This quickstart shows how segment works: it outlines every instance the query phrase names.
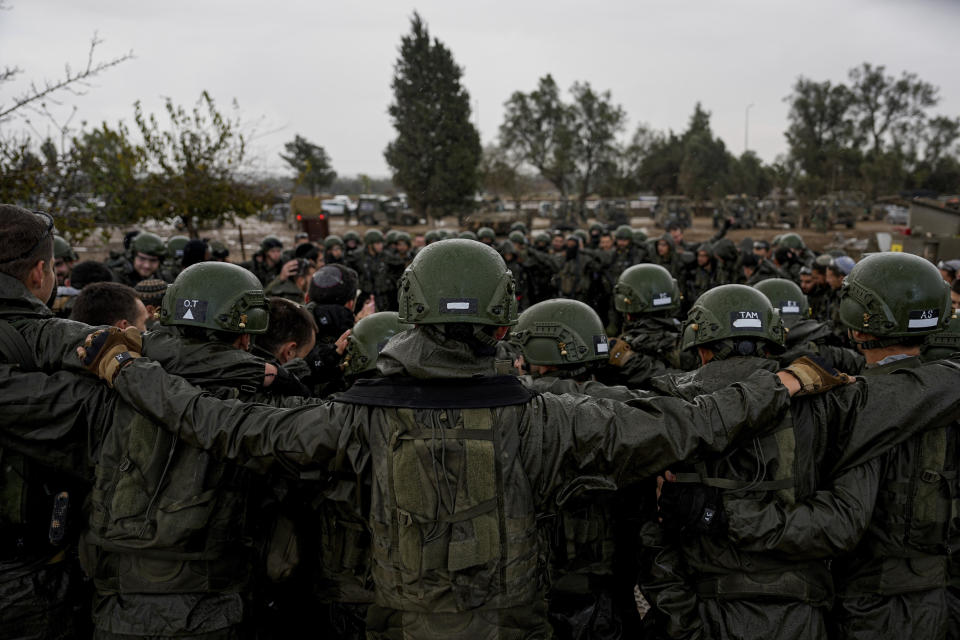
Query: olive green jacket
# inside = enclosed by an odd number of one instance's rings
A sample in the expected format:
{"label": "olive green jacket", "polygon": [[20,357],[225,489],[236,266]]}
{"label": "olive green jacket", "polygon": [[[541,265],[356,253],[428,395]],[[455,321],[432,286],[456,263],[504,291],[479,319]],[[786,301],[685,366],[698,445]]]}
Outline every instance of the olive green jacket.
{"label": "olive green jacket", "polygon": [[[430,602],[413,597],[407,583],[394,583],[395,572],[386,569],[398,561],[399,547],[382,544],[397,534],[395,516],[386,506],[392,502],[382,464],[392,456],[396,421],[414,419],[404,410],[329,402],[316,406],[285,410],[216,399],[163,372],[156,364],[137,360],[120,373],[114,385],[124,398],[152,419],[164,422],[184,440],[260,471],[278,465],[298,470],[334,470],[372,478],[370,520],[374,539],[376,600],[381,609],[421,614],[436,610],[468,616],[475,610],[530,608],[541,599],[546,584],[544,563],[538,562],[531,577],[525,574],[493,594],[480,585],[469,597],[454,585],[430,584]],[[549,394],[537,395],[525,404],[502,407],[492,411],[490,427],[506,462],[500,478],[511,483],[505,507],[518,522],[529,521],[556,501],[557,493],[580,476],[592,475],[614,486],[642,479],[679,460],[722,450],[734,440],[775,419],[787,404],[787,392],[769,372],[758,372],[747,384],[737,384],[691,402],[670,398],[631,401],[630,406],[611,401]],[[431,327],[419,327],[392,339],[377,362],[382,374],[418,379],[465,378],[494,375],[494,358],[478,358],[462,343],[451,341]],[[425,408],[417,421],[442,424],[446,410]],[[518,553],[534,542],[523,532],[515,549],[505,548],[503,553]],[[530,622],[532,628],[545,628],[542,619]],[[531,550],[540,558],[542,550]]]}

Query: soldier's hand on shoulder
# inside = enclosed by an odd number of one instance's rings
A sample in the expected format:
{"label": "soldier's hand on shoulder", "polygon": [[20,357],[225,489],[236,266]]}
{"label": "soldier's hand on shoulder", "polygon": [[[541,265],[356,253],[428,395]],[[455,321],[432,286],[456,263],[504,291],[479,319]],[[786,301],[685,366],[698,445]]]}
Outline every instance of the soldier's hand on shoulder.
{"label": "soldier's hand on shoulder", "polygon": [[622,339],[609,339],[609,354],[608,363],[613,366],[619,367],[623,367],[632,356],[633,352],[628,342]]}
{"label": "soldier's hand on shoulder", "polygon": [[141,333],[134,326],[121,330],[113,326],[108,329],[102,329],[88,335],[83,345],[77,348],[77,354],[84,368],[107,382],[112,387],[117,373],[134,359],[141,357],[142,347]]}
{"label": "soldier's hand on shoulder", "polygon": [[[845,373],[839,372],[821,358],[804,356],[794,361],[779,373],[789,373],[799,384],[799,391],[791,391],[791,395],[807,395],[821,393],[839,386],[853,383],[856,379]],[[790,388],[787,380],[783,383]]]}

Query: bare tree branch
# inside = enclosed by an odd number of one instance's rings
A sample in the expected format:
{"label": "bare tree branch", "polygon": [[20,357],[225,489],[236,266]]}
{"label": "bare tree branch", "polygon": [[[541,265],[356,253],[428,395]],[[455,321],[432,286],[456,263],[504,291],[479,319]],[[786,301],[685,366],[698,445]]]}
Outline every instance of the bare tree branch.
{"label": "bare tree branch", "polygon": [[[102,72],[134,57],[132,50],[120,56],[104,61],[96,61],[95,56],[96,49],[103,41],[94,33],[91,42],[86,63],[82,70],[76,72],[67,63],[63,77],[55,81],[46,80],[41,84],[31,82],[29,90],[16,97],[10,106],[0,106],[0,122],[7,120],[17,111],[24,108],[33,108],[41,113],[46,108],[42,101],[47,100],[59,105],[56,95],[61,92],[66,92],[76,96],[85,94],[90,87],[89,81]],[[8,68],[0,72],[0,82],[8,80],[20,72],[20,68]],[[5,7],[0,0],[0,9]],[[37,102],[41,103],[37,110]]]}

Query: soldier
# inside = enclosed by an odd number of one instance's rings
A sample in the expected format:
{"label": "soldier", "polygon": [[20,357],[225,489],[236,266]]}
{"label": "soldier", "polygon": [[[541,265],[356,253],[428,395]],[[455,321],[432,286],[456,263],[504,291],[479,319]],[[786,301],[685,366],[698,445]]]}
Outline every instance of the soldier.
{"label": "soldier", "polygon": [[265,286],[279,276],[283,267],[283,245],[281,240],[275,236],[269,235],[262,239],[259,251],[254,254],[251,260],[241,264],[241,266],[251,271],[260,280],[261,284]]}
{"label": "soldier", "polygon": [[347,339],[343,360],[343,368],[345,376],[350,383],[360,377],[369,377],[378,375],[376,365],[379,354],[391,337],[413,326],[399,321],[397,312],[377,312],[369,315],[357,322]]}
{"label": "soldier", "polygon": [[679,323],[674,316],[680,310],[681,294],[675,278],[662,266],[650,264],[633,265],[621,274],[614,290],[614,303],[618,312],[624,317],[624,324],[616,342],[611,348],[610,367],[599,375],[601,381],[613,384],[623,384],[631,388],[645,387],[651,377],[681,370],[680,355],[676,352],[679,339]]}
{"label": "soldier", "polygon": [[136,293],[143,303],[147,313],[147,317],[146,326],[147,330],[153,330],[159,326],[159,313],[162,300],[167,288],[167,283],[159,279],[142,280],[135,288]]}
{"label": "soldier", "polygon": [[522,246],[508,240],[500,243],[499,252],[514,279],[515,285],[515,295],[519,311],[527,309],[530,305],[530,285],[523,262],[524,258]]}
{"label": "soldier", "polygon": [[[590,487],[588,482],[574,481],[547,518],[543,518],[552,547],[551,569],[552,583],[548,598],[550,620],[557,638],[620,638],[627,619],[637,616],[633,593],[637,572],[625,570],[623,562],[615,564],[614,509],[614,492],[611,487]],[[608,343],[601,320],[594,310],[579,301],[557,299],[538,303],[521,314],[516,327],[510,334],[510,341],[520,348],[524,360],[533,374],[519,378],[525,385],[540,392],[588,394],[592,397],[617,399],[624,401],[648,395],[621,387],[608,387],[593,380],[594,369],[609,358]],[[628,557],[626,550],[620,550],[622,556]]]}
{"label": "soldier", "polygon": [[289,300],[275,297],[269,299],[269,332],[256,336],[250,350],[252,354],[261,358],[277,367],[277,378],[271,386],[272,392],[287,395],[310,397],[312,390],[300,380],[310,377],[311,371],[306,359],[316,344],[318,329],[312,314],[304,307]]}
{"label": "soldier", "polygon": [[107,325],[124,329],[130,326],[137,328],[141,332],[146,331],[146,324],[149,316],[146,307],[134,289],[122,284],[110,282],[104,282],[87,285],[77,297],[69,319],[93,326]]}
{"label": "soldier", "polygon": [[[604,270],[605,280],[610,291],[612,291],[620,276],[627,268],[646,261],[647,255],[645,244],[638,244],[633,241],[633,231],[629,226],[621,225],[614,231],[615,250],[607,256],[604,262],[605,266]],[[608,326],[619,327],[623,320],[614,308],[608,312]]]}
{"label": "soldier", "polygon": [[389,303],[384,297],[385,293],[384,289],[385,283],[383,250],[384,246],[384,235],[378,230],[372,229],[365,232],[363,249],[354,254],[353,265],[359,278],[360,298],[364,300],[373,295],[378,309],[385,309],[389,307]]}
{"label": "soldier", "polygon": [[131,243],[130,259],[124,260],[114,271],[115,280],[130,287],[135,287],[140,280],[162,277],[160,271],[161,261],[167,256],[164,242],[156,235],[149,232],[139,232]]}
{"label": "soldier", "polygon": [[712,247],[709,243],[702,243],[696,250],[696,263],[690,275],[686,289],[688,298],[692,304],[698,297],[713,287],[723,283],[719,282],[720,277]]}
{"label": "soldier", "polygon": [[[831,481],[844,490],[844,501],[824,522],[805,520],[794,525],[816,546],[833,543],[841,550],[852,547],[868,521],[879,465],[872,462],[833,478],[820,475],[835,459],[836,428],[834,421],[848,417],[838,403],[817,397],[806,403],[794,403],[790,412],[751,444],[734,448],[719,459],[685,467],[679,475],[668,474],[660,502],[666,541],[645,581],[645,594],[664,616],[664,625],[670,637],[754,638],[826,638],[826,612],[832,597],[832,582],[826,558],[807,559],[802,553],[780,554],[735,543],[726,534],[726,519],[735,520],[731,528],[740,529],[740,504],[792,504],[812,496]],[[761,370],[777,370],[776,356],[783,349],[784,326],[766,296],[744,285],[723,285],[704,294],[691,309],[683,332],[683,349],[696,348],[702,366],[693,373],[654,379],[654,389],[672,396],[690,398]]]}
{"label": "soldier", "polygon": [[344,243],[341,237],[332,233],[324,239],[324,264],[344,264]]}
{"label": "soldier", "polygon": [[297,304],[303,304],[306,300],[306,293],[312,276],[316,269],[316,264],[305,258],[296,258],[286,262],[277,277],[268,283],[265,288],[265,294],[272,297],[281,297]]}
{"label": "soldier", "polygon": [[925,362],[931,362],[947,358],[956,353],[960,352],[960,318],[957,317],[955,309],[954,315],[949,324],[945,329],[928,335],[921,351],[921,359]]}
{"label": "soldier", "polygon": [[184,251],[190,240],[187,236],[181,235],[173,235],[166,242],[166,255],[162,267],[164,278],[167,282],[172,282],[184,267],[183,263]]}
{"label": "soldier", "polygon": [[89,327],[57,318],[44,304],[57,284],[54,266],[54,221],[50,216],[11,205],[0,205],[0,348],[0,390],[0,459],[0,635],[7,638],[81,638],[89,635],[89,609],[78,562],[76,541],[80,531],[79,510],[90,487],[88,443],[98,441],[112,402],[98,386],[65,372],[49,373],[60,359],[56,326]]}
{"label": "soldier", "polygon": [[473,231],[466,230],[459,233],[458,236],[461,239],[466,239],[478,241],[478,236]]}
{"label": "soldier", "polygon": [[413,257],[411,250],[411,236],[406,232],[400,231],[395,234],[393,247],[383,253],[383,265],[378,288],[380,292],[378,310],[385,311],[396,311],[397,285],[405,269]]}
{"label": "soldier", "polygon": [[348,256],[362,247],[361,239],[358,233],[352,230],[349,230],[343,234],[344,250],[345,256]]}
{"label": "soldier", "polygon": [[571,235],[566,238],[566,248],[558,269],[553,278],[553,282],[558,296],[583,301],[589,300],[589,296],[592,280],[591,275],[595,269],[595,261],[592,256],[582,250],[582,242],[579,236]]}
{"label": "soldier", "polygon": [[65,286],[66,282],[70,275],[71,270],[78,257],[68,242],[59,235],[54,237],[54,267],[57,277],[57,288]]}
{"label": "soldier", "polygon": [[[358,276],[351,268],[342,265],[334,264],[325,266],[315,272],[308,290],[309,301],[306,308],[313,316],[318,328],[315,346],[306,359],[312,371],[310,379],[306,381],[314,396],[321,397],[344,387],[340,361],[346,347],[346,337],[360,315],[354,312],[357,299]],[[369,298],[360,314],[367,315],[373,312],[373,300]]]}
{"label": "soldier", "polygon": [[771,278],[782,278],[787,277],[768,259],[763,257],[755,252],[742,255],[741,264],[744,278],[746,286],[752,286],[763,280]]}
{"label": "soldier", "polygon": [[[960,425],[953,424],[917,434],[882,457],[881,484],[870,526],[855,551],[837,563],[834,571],[839,593],[835,615],[840,638],[921,637],[929,639],[954,638],[960,626],[960,573],[950,551],[958,539],[955,502],[960,492],[958,440]],[[919,356],[925,337],[943,329],[952,317],[946,285],[934,265],[915,255],[900,253],[881,253],[866,257],[848,273],[840,290],[839,319],[866,360],[865,376],[886,376],[897,370],[914,369],[922,364]]]}
{"label": "soldier", "polygon": [[[368,514],[375,598],[367,616],[367,637],[456,638],[550,636],[543,593],[547,583],[543,541],[537,534],[536,515],[555,503],[559,491],[578,475],[591,475],[614,486],[647,477],[658,469],[706,451],[720,452],[738,435],[753,436],[753,426],[778,416],[801,386],[791,373],[757,372],[747,384],[739,384],[692,403],[669,398],[640,401],[634,406],[582,397],[531,394],[515,378],[495,376],[494,345],[516,319],[512,279],[495,251],[468,240],[452,240],[425,247],[410,265],[401,284],[400,320],[416,326],[392,338],[380,355],[378,366],[384,380],[359,381],[332,402],[291,412],[225,402],[192,389],[108,341],[88,354],[85,362],[145,413],[176,430],[182,440],[261,469],[280,461],[302,469],[353,475],[370,487]],[[125,366],[112,366],[117,353]]]}
{"label": "soldier", "polygon": [[[118,406],[111,427],[100,442],[85,545],[96,594],[93,616],[97,637],[223,637],[239,635],[250,615],[247,601],[253,576],[265,569],[251,551],[250,540],[264,541],[267,573],[274,579],[292,571],[289,560],[276,552],[290,543],[288,539],[270,538],[273,521],[259,495],[256,519],[245,513],[254,506],[251,481],[246,472],[232,464],[216,460],[204,451],[185,446],[176,435],[164,432],[126,406]],[[263,392],[265,362],[249,353],[251,336],[267,331],[268,307],[257,277],[237,265],[209,262],[186,268],[166,292],[159,317],[164,330],[149,335],[148,352],[208,391],[251,400],[280,402]]]}
{"label": "soldier", "polygon": [[112,282],[114,277],[112,272],[103,263],[87,260],[76,264],[72,269],[66,285],[62,287],[57,287],[57,294],[50,307],[56,316],[62,318],[69,317],[77,297],[86,285],[98,282]]}
{"label": "soldier", "polygon": [[858,374],[863,368],[865,362],[862,356],[853,350],[844,348],[829,326],[811,318],[811,311],[806,296],[800,288],[790,280],[774,278],[761,281],[753,287],[764,294],[779,313],[786,329],[785,350],[778,360],[784,366],[803,356],[816,356],[822,359],[835,369],[852,374]]}
{"label": "soldier", "polygon": [[482,227],[477,230],[477,237],[480,242],[489,246],[494,246],[496,242],[496,235],[494,230],[489,227]]}
{"label": "soldier", "polygon": [[[688,268],[688,263],[685,259],[683,249],[676,248],[672,237],[669,233],[665,233],[653,243],[655,250],[649,261],[663,267],[677,280],[678,284],[685,285],[686,281],[686,272]],[[690,259],[690,263],[694,262]]]}

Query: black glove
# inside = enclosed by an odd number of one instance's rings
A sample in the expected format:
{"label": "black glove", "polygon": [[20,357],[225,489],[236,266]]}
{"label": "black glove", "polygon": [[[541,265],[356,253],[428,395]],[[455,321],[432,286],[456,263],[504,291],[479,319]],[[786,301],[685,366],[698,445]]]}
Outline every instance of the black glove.
{"label": "black glove", "polygon": [[702,533],[722,533],[727,527],[727,520],[722,501],[720,490],[698,483],[668,482],[663,483],[658,504],[664,530],[673,533],[689,532]]}

